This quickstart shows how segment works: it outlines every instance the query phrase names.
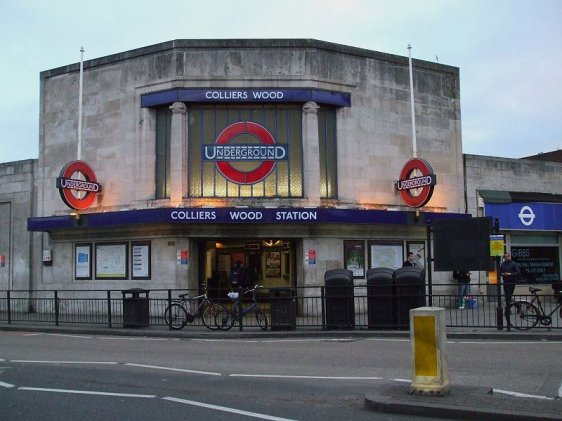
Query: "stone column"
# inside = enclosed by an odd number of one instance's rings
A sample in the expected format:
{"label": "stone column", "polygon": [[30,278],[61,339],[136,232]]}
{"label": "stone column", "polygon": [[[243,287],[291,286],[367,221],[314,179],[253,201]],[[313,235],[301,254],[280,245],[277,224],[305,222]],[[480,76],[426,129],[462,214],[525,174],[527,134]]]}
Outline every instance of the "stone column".
{"label": "stone column", "polygon": [[304,196],[308,201],[308,206],[318,206],[320,203],[320,175],[318,117],[317,115],[319,106],[314,102],[306,102],[303,107],[303,140]]}
{"label": "stone column", "polygon": [[178,204],[182,202],[183,196],[187,188],[187,180],[185,176],[184,165],[186,161],[186,153],[187,131],[186,123],[187,121],[187,108],[183,102],[175,102],[170,108],[172,111],[170,156],[170,199],[173,204]]}

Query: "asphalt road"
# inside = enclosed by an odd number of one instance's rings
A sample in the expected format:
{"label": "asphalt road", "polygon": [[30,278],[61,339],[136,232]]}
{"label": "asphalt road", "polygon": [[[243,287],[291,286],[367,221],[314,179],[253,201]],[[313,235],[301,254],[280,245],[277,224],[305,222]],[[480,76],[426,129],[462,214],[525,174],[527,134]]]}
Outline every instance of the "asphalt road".
{"label": "asphalt road", "polygon": [[[242,419],[302,420],[381,419],[393,420],[414,419],[410,416],[382,414],[366,410],[364,396],[382,382],[408,383],[411,377],[410,340],[385,338],[333,339],[310,338],[290,339],[234,339],[214,340],[54,334],[17,332],[0,332],[0,400],[3,420],[118,419],[122,420],[175,419],[237,420]],[[562,376],[562,342],[526,341],[455,340],[447,342],[447,355],[451,385],[483,386],[525,395],[553,397],[560,396]]]}

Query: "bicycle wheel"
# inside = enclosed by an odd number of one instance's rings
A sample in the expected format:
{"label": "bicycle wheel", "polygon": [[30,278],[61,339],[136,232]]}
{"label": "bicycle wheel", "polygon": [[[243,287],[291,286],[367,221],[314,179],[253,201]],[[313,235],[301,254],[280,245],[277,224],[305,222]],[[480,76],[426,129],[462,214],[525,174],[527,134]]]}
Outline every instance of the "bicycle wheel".
{"label": "bicycle wheel", "polygon": [[232,314],[225,308],[222,306],[218,308],[215,316],[215,323],[218,329],[223,330],[227,330],[231,329],[234,323],[234,318]]}
{"label": "bicycle wheel", "polygon": [[222,309],[226,312],[226,309],[220,304],[213,303],[207,305],[204,309],[202,313],[202,319],[203,325],[209,329],[216,330],[220,327],[217,326],[217,319],[216,317],[218,312]]}
{"label": "bicycle wheel", "polygon": [[187,323],[188,315],[185,309],[179,304],[172,304],[166,308],[165,313],[165,318],[166,322],[172,329],[179,330],[183,328]]}
{"label": "bicycle wheel", "polygon": [[255,311],[255,317],[258,325],[262,330],[266,330],[268,327],[268,321],[267,317],[261,310],[257,309]]}
{"label": "bicycle wheel", "polygon": [[533,304],[526,301],[520,301],[513,301],[508,307],[509,315],[508,321],[510,326],[518,330],[528,330],[536,326],[540,319],[540,313],[537,307]]}

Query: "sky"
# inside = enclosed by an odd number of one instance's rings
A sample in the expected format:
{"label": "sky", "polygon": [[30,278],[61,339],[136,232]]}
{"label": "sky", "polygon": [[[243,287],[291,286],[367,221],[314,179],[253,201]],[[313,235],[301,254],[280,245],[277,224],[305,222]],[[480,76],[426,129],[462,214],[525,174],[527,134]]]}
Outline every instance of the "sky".
{"label": "sky", "polygon": [[84,61],[176,39],[243,39],[309,38],[407,57],[410,43],[412,58],[454,66],[460,68],[460,86],[463,152],[467,154],[519,158],[562,148],[562,0],[184,0],[98,0],[94,1],[66,0],[0,0],[0,163],[38,158],[39,126],[39,72],[80,62],[80,47],[85,48]]}

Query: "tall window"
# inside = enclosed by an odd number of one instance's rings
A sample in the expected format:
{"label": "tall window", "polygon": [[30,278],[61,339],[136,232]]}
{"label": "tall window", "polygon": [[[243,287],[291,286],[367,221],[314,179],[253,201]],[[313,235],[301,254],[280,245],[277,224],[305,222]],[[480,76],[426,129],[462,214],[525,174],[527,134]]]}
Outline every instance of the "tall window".
{"label": "tall window", "polygon": [[[190,108],[188,157],[189,185],[189,196],[194,197],[245,197],[249,198],[270,197],[302,197],[303,193],[302,130],[302,111],[299,105],[286,104],[218,105],[198,105]],[[253,184],[236,183],[227,178],[217,167],[217,162],[204,158],[205,149],[215,145],[219,134],[227,127],[235,123],[244,121],[254,122],[265,128],[271,134],[277,145],[281,145],[287,153],[284,159],[275,161],[274,167],[266,178]],[[263,161],[230,160],[228,164],[240,172],[251,172],[260,166]],[[261,142],[257,137],[249,135],[239,135],[231,140],[231,145],[240,145],[261,146]]]}
{"label": "tall window", "polygon": [[157,109],[156,116],[156,143],[155,148],[156,152],[155,179],[156,183],[155,190],[155,198],[160,199],[169,198],[171,189],[170,182],[170,166],[171,130],[171,122],[172,112],[167,108]]}
{"label": "tall window", "polygon": [[337,198],[337,152],[336,121],[336,111],[334,108],[320,107],[318,111],[319,139],[320,165],[320,196],[323,198]]}

